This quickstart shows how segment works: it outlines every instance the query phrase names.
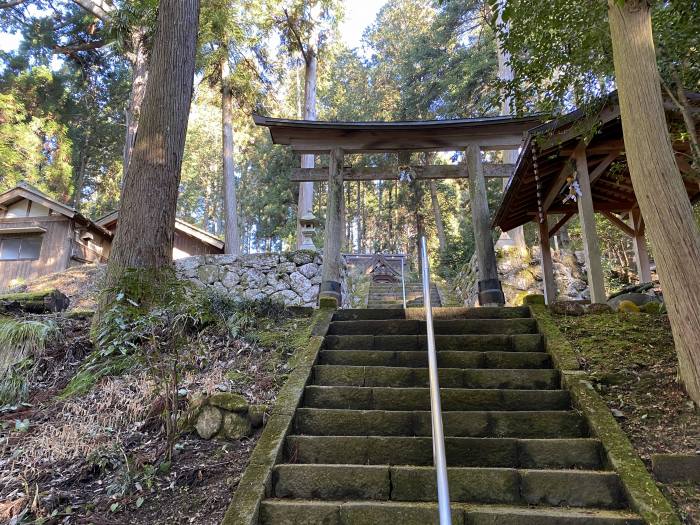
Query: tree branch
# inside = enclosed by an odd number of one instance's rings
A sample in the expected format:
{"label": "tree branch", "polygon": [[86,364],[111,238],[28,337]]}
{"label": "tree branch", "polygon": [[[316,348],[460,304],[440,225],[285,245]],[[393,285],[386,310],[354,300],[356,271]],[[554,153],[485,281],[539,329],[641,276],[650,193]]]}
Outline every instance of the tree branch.
{"label": "tree branch", "polygon": [[303,42],[292,21],[288,11],[285,8],[284,12],[287,22],[287,24],[291,32],[299,47],[301,53],[306,63],[308,63],[309,58],[305,49]]}
{"label": "tree branch", "polygon": [[6,0],[8,1],[0,2],[0,9],[4,9],[14,7],[21,4],[25,3],[27,0]]}
{"label": "tree branch", "polygon": [[97,49],[107,44],[103,39],[98,41],[88,42],[80,42],[71,44],[64,46],[60,46],[58,45],[54,46],[52,50],[54,54],[64,54],[71,55],[77,52],[83,51],[87,51]]}
{"label": "tree branch", "polygon": [[86,11],[105,22],[109,22],[111,19],[111,13],[115,10],[114,5],[106,0],[74,0],[72,1]]}

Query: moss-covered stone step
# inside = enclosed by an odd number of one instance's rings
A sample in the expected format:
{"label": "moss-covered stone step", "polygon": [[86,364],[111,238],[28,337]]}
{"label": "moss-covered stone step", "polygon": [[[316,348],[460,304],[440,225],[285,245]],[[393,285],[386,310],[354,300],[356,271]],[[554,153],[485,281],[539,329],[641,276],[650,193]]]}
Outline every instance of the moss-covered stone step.
{"label": "moss-covered stone step", "polygon": [[[438,320],[434,322],[435,333],[442,335],[482,334],[533,334],[538,332],[535,319],[521,318],[512,319],[477,319],[455,320]],[[335,321],[330,324],[328,334],[333,335],[403,335],[426,334],[425,321],[403,319],[393,320],[369,320],[360,322],[350,321]]]}
{"label": "moss-covered stone step", "polygon": [[[503,438],[466,438],[448,437],[445,441],[447,462],[450,467],[501,467],[537,469],[581,469],[596,470],[601,468],[601,458],[600,441],[593,439],[525,439]],[[367,436],[314,436],[292,435],[284,442],[287,461],[298,463],[337,464],[406,465],[433,466],[432,438],[427,437]]]}
{"label": "moss-covered stone step", "polygon": [[[495,468],[449,467],[448,474],[451,501],[508,504],[543,505],[565,507],[589,507],[615,509],[624,507],[625,501],[618,475],[612,472],[573,470],[542,470]],[[284,498],[393,500],[398,501],[435,501],[437,493],[434,467],[408,466],[364,465],[282,464],[275,466],[273,474],[273,492],[275,497]]]}
{"label": "moss-covered stone step", "polygon": [[[543,338],[540,334],[488,335],[470,334],[472,335],[436,335],[435,339],[437,351],[486,351],[544,352]],[[324,349],[331,349],[408,351],[427,350],[427,336],[423,335],[329,335],[324,340]]]}
{"label": "moss-covered stone step", "polygon": [[[446,437],[506,437],[529,438],[576,438],[588,436],[588,429],[584,419],[575,411],[445,411],[443,415],[444,432]],[[314,435],[382,436],[432,436],[430,411],[403,411],[322,409],[312,408],[298,408],[295,415],[294,428],[295,434]]]}
{"label": "moss-covered stone step", "polygon": [[[427,502],[291,500],[286,499],[268,499],[262,502],[260,510],[260,525],[437,525],[439,520],[436,504]],[[642,525],[643,521],[636,515],[622,511],[593,509],[589,508],[569,509],[561,509],[549,507],[537,507],[467,504],[452,504],[452,525]]]}
{"label": "moss-covered stone step", "polygon": [[405,313],[402,309],[397,311],[396,309],[371,309],[346,309],[336,311],[333,315],[333,321],[352,321],[375,320],[398,319],[405,319]]}
{"label": "moss-covered stone step", "polygon": [[[559,389],[559,372],[552,369],[520,369],[440,368],[439,373],[440,386],[444,388],[505,389]],[[401,387],[429,387],[428,367],[351,366],[317,365],[313,370],[313,384],[326,386]]]}
{"label": "moss-covered stone step", "polygon": [[[430,410],[430,397],[428,388],[422,388],[323,386],[312,385],[306,387],[303,402],[305,407],[350,409],[357,410]],[[570,398],[567,390],[527,390],[440,388],[442,411],[467,410],[563,410],[570,408]]]}
{"label": "moss-covered stone step", "polygon": [[[551,359],[548,354],[536,352],[523,352],[519,353],[509,352],[476,352],[442,351],[438,353],[438,366],[446,368],[516,369],[539,369],[551,367]],[[382,350],[378,351],[366,350],[325,350],[319,353],[319,363],[331,365],[372,366],[408,367],[426,367],[428,362],[427,351],[402,351],[394,352]]]}

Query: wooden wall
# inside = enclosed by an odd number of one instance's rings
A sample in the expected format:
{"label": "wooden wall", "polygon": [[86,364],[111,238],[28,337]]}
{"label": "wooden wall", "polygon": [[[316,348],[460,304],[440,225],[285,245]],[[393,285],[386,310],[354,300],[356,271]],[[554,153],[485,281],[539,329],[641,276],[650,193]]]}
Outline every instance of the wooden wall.
{"label": "wooden wall", "polygon": [[176,230],[174,240],[173,259],[179,259],[191,256],[198,255],[220,254],[224,251],[195,238],[186,235]]}
{"label": "wooden wall", "polygon": [[27,280],[68,268],[70,253],[70,245],[72,234],[71,220],[64,216],[57,215],[43,217],[21,218],[6,218],[0,219],[0,235],[3,228],[34,227],[40,227],[46,229],[43,237],[39,260],[0,261],[0,290],[7,288],[13,280],[19,278]]}

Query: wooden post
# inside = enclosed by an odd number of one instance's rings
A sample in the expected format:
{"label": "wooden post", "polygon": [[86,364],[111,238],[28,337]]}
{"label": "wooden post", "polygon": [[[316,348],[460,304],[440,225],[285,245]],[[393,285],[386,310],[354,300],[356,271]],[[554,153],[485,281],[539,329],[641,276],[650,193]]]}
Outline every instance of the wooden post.
{"label": "wooden post", "polygon": [[591,295],[591,303],[605,303],[607,299],[604,286],[604,281],[601,261],[601,257],[595,223],[595,219],[585,145],[581,144],[574,153],[579,184],[582,195],[578,199],[578,210],[583,240],[585,260],[588,278],[588,283]]}
{"label": "wooden post", "polygon": [[480,146],[472,144],[467,148],[465,155],[469,179],[469,188],[471,200],[472,219],[475,237],[475,244],[479,273],[479,303],[483,306],[501,306],[505,304],[505,299],[498,276],[498,269],[493,240],[491,234],[490,221],[486,185],[482,167]]}
{"label": "wooden post", "polygon": [[543,222],[538,223],[539,233],[539,240],[541,252],[541,262],[544,288],[545,304],[552,304],[556,299],[556,286],[554,276],[552,256],[551,252],[548,220],[545,214]]}
{"label": "wooden post", "polygon": [[331,151],[329,166],[328,193],[322,273],[322,280],[319,293],[319,303],[321,307],[329,307],[338,308],[342,305],[341,286],[341,247],[343,240],[343,220],[342,215],[344,202],[343,191],[343,178],[342,173],[344,153],[342,149],[336,149]]}
{"label": "wooden post", "polygon": [[645,240],[642,217],[638,207],[630,212],[630,225],[634,231],[633,241],[633,245],[638,276],[640,283],[646,283],[652,281],[650,262]]}

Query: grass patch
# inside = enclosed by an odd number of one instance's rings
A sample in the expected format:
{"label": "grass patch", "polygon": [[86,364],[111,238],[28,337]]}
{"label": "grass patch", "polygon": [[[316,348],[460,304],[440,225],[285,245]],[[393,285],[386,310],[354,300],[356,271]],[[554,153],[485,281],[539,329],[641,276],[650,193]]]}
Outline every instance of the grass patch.
{"label": "grass patch", "polygon": [[47,342],[58,334],[58,327],[51,321],[44,321],[26,320],[0,317],[0,405],[15,404],[23,400],[27,393],[29,376],[35,371],[38,359],[42,357],[45,351]]}

